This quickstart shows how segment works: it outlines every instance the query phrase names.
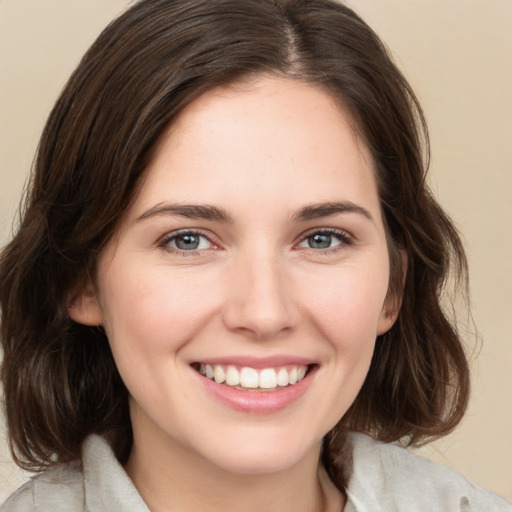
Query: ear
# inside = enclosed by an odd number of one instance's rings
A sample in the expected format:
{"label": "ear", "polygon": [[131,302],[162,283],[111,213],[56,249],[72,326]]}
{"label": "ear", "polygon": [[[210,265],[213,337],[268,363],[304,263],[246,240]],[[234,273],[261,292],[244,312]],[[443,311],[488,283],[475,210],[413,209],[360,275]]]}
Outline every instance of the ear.
{"label": "ear", "polygon": [[69,315],[75,322],[85,325],[92,326],[97,326],[103,324],[103,316],[101,307],[98,298],[96,289],[90,279],[88,279],[86,284],[80,287],[72,296],[70,303],[67,307]]}
{"label": "ear", "polygon": [[398,249],[399,255],[396,262],[399,266],[398,275],[391,270],[390,284],[379,319],[377,329],[377,335],[379,336],[387,332],[394,324],[398,316],[402,304],[403,292],[406,280],[408,259],[406,251],[403,249]]}
{"label": "ear", "polygon": [[386,333],[394,324],[398,315],[398,311],[392,310],[386,307],[386,302],[380,314],[377,329],[377,336],[379,336]]}

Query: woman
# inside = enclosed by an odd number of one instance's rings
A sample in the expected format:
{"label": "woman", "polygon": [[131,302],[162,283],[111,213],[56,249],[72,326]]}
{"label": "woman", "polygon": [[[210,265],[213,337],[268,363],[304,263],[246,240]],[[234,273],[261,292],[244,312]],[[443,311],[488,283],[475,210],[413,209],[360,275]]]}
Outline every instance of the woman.
{"label": "woman", "polygon": [[449,433],[464,415],[469,391],[468,366],[459,336],[440,306],[440,294],[450,269],[465,280],[465,257],[457,233],[426,187],[422,144],[427,138],[422,112],[411,90],[372,31],[350,9],[329,0],[148,0],[139,2],[105,29],[78,66],[53,110],[42,137],[27,206],[18,233],[2,254],[0,299],[2,308],[3,379],[10,439],[18,464],[29,469],[49,468],[13,495],[2,510],[116,510],[125,511],[250,510],[358,511],[375,510],[511,510],[505,500],[467,482],[459,475],[383,442],[414,445]]}

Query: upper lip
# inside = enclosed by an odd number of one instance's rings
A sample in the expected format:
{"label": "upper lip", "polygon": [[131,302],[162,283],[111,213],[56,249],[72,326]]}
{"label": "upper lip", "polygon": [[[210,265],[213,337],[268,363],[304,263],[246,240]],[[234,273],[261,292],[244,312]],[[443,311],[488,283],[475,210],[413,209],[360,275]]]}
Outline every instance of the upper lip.
{"label": "upper lip", "polygon": [[257,357],[245,355],[234,356],[230,355],[225,357],[208,357],[196,360],[191,364],[208,364],[212,366],[217,365],[229,365],[243,367],[250,367],[255,369],[272,368],[292,365],[303,366],[315,364],[315,361],[309,358],[299,356],[285,355],[279,355],[264,357]]}

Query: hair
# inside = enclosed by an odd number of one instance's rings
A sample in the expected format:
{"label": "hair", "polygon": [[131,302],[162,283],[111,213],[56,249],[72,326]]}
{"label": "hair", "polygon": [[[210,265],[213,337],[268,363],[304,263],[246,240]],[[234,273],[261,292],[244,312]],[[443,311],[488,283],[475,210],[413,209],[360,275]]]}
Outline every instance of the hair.
{"label": "hair", "polygon": [[341,102],[372,155],[387,234],[391,265],[389,292],[400,312],[391,330],[378,337],[369,373],[353,405],[324,440],[323,460],[333,480],[342,481],[337,460],[346,430],[362,431],[384,441],[419,444],[450,432],[463,416],[470,391],[467,359],[454,320],[444,311],[441,302],[450,271],[464,283],[467,278],[466,258],[456,229],[431,194],[425,181],[429,152],[426,122],[416,97],[379,38],[350,8],[331,0],[141,0],[112,22],[85,54],[54,106],[42,135],[18,231],[2,253],[0,263],[1,340],[3,348],[2,378],[10,445],[15,461],[22,467],[35,470],[80,458],[80,447],[87,434],[96,433],[106,436],[120,462],[126,462],[132,443],[127,391],[118,373],[103,329],[73,323],[67,310],[75,290],[95,275],[97,256],[115,231],[137,192],[162,133],[184,107],[207,90],[262,74],[288,77],[319,85]]}

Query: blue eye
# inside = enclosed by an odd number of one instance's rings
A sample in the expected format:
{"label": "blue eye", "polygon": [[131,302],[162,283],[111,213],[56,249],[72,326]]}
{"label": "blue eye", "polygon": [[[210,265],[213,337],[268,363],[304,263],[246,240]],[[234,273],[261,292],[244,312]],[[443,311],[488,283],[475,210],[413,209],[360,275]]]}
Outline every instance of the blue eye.
{"label": "blue eye", "polygon": [[318,233],[310,236],[306,239],[309,247],[315,249],[324,249],[332,247],[333,241],[336,242],[335,245],[339,245],[340,241],[335,239],[331,234]]}
{"label": "blue eye", "polygon": [[200,233],[192,231],[183,231],[178,233],[172,234],[163,240],[160,245],[165,248],[170,248],[175,250],[184,252],[210,249],[214,246],[207,237]]}
{"label": "blue eye", "polygon": [[329,229],[330,230],[318,230],[309,234],[303,239],[299,245],[299,247],[318,250],[332,249],[343,244],[351,244],[351,237],[346,233],[342,231]]}

